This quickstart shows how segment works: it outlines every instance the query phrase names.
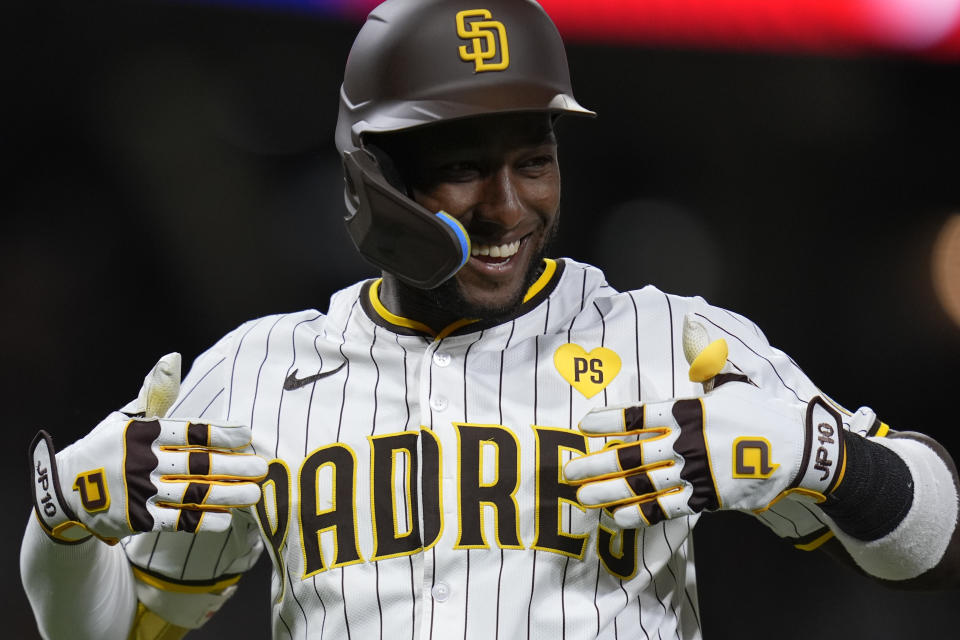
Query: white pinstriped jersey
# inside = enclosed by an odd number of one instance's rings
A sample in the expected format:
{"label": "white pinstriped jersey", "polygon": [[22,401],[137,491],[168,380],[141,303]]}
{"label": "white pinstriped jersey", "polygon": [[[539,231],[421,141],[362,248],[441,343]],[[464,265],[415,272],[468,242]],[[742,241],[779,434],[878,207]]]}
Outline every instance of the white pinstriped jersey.
{"label": "white pinstriped jersey", "polygon": [[[474,323],[434,339],[379,306],[376,282],[359,283],[334,295],[327,315],[314,311],[264,317],[241,326],[196,360],[170,415],[250,423],[256,452],[273,461],[260,508],[238,516],[227,534],[146,534],[125,540],[125,548],[153,609],[176,608],[180,591],[230,585],[266,548],[274,559],[273,630],[275,638],[658,638],[700,639],[691,532],[697,517],[668,521],[646,529],[619,531],[607,512],[583,511],[558,468],[573,455],[605,444],[586,441],[575,425],[594,406],[697,396],[703,390],[689,381],[679,336],[684,313],[694,312],[728,340],[731,363],[774,393],[805,401],[819,392],[789,357],[771,347],[750,321],[695,298],[672,297],[651,286],[622,294],[610,288],[598,269],[566,259],[549,263],[515,318],[493,326]],[[802,547],[827,532],[815,511],[786,499],[761,517],[775,532]]]}

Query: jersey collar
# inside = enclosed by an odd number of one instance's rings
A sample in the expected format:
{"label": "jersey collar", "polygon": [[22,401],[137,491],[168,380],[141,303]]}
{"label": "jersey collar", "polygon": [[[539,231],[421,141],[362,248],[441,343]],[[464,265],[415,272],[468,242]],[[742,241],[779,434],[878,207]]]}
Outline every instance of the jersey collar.
{"label": "jersey collar", "polygon": [[544,267],[542,273],[526,292],[522,302],[513,313],[493,321],[485,321],[474,318],[460,318],[438,331],[421,322],[392,313],[382,303],[379,298],[379,289],[383,278],[379,278],[365,282],[360,292],[360,303],[369,318],[378,325],[402,335],[428,336],[434,340],[440,340],[448,336],[476,331],[509,321],[523,315],[538,305],[549,296],[559,281],[565,266],[563,260],[544,259]]}

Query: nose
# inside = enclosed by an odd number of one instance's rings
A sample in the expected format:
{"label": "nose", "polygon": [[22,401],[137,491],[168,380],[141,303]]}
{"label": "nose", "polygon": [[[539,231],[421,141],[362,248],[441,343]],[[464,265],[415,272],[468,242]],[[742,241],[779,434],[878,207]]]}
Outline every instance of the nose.
{"label": "nose", "polygon": [[526,210],[526,206],[522,197],[518,180],[509,166],[504,166],[489,174],[484,182],[484,187],[481,202],[475,213],[475,221],[484,222],[508,230],[520,223]]}

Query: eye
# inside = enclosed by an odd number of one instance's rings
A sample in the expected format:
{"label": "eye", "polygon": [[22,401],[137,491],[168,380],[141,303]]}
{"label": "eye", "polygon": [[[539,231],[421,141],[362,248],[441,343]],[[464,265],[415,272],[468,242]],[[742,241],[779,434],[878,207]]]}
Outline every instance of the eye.
{"label": "eye", "polygon": [[543,155],[539,155],[527,160],[527,164],[531,166],[542,166],[550,164],[553,162],[553,156],[545,154]]}
{"label": "eye", "polygon": [[452,182],[462,182],[476,179],[482,171],[476,162],[463,160],[451,162],[442,165],[437,168],[437,173],[441,180]]}
{"label": "eye", "polygon": [[554,156],[551,154],[537,154],[522,161],[519,166],[522,169],[534,171],[541,170],[548,168],[554,164],[555,160]]}

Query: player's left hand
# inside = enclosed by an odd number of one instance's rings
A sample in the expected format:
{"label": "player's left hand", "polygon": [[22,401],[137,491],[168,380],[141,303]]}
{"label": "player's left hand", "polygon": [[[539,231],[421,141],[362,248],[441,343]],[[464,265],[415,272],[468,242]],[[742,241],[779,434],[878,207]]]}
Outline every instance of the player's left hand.
{"label": "player's left hand", "polygon": [[573,459],[563,468],[567,481],[579,484],[578,497],[583,506],[611,509],[617,524],[625,528],[649,525],[665,520],[720,509],[762,511],[785,495],[800,494],[821,502],[842,480],[845,458],[841,415],[819,395],[807,403],[784,400],[753,384],[744,376],[728,372],[726,365],[726,346],[721,339],[705,346],[695,333],[704,329],[686,322],[683,337],[691,367],[691,379],[703,382],[708,392],[703,397],[671,400],[624,407],[608,407],[592,410],[580,422],[580,430],[591,437],[622,437],[601,451]]}

